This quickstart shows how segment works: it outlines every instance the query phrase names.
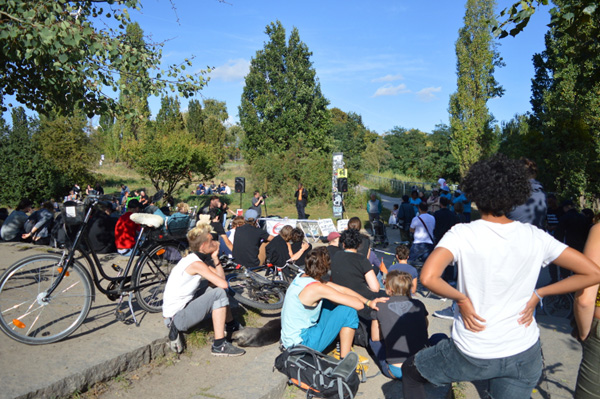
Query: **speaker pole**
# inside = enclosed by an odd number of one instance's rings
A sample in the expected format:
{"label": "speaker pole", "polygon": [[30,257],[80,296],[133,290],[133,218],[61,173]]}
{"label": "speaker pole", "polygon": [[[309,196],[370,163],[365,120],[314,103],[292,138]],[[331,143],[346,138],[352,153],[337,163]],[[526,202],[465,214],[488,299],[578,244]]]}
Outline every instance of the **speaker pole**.
{"label": "speaker pole", "polygon": [[243,194],[244,193],[240,192],[240,209],[244,209],[242,207],[242,200]]}

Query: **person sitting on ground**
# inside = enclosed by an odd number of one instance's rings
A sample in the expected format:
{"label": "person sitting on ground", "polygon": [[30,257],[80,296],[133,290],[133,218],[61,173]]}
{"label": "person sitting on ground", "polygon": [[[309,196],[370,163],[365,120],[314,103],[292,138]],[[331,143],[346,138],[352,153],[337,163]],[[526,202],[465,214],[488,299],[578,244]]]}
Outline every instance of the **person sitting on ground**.
{"label": "person sitting on ground", "polygon": [[[370,258],[370,238],[366,230],[363,229],[361,220],[357,217],[353,217],[348,220],[347,229],[353,229],[359,231],[361,239],[361,241],[359,246],[357,252],[363,256],[368,259]],[[341,240],[340,240],[339,248],[344,249]]]}
{"label": "person sitting on ground", "polygon": [[112,207],[110,202],[99,202],[96,206],[97,210],[90,222],[88,236],[92,250],[99,254],[104,254],[113,253],[117,251],[115,244],[115,230],[117,219],[111,217]]}
{"label": "person sitting on ground", "polygon": [[28,199],[21,199],[15,210],[6,218],[0,230],[0,234],[3,241],[17,241],[21,240],[21,236],[25,233],[24,225],[28,217],[27,213],[31,212],[32,208],[32,202]]}
{"label": "person sitting on ground", "polygon": [[270,264],[281,267],[285,265],[288,260],[291,260],[297,262],[301,257],[303,258],[306,253],[311,247],[309,243],[303,242],[299,250],[293,253],[291,242],[294,229],[291,226],[287,225],[281,229],[279,234],[275,237],[267,244],[266,249],[267,259]]}
{"label": "person sitting on ground", "polygon": [[339,243],[341,235],[337,232],[332,232],[328,234],[327,238],[328,244],[327,249],[331,260],[332,258],[333,260],[334,254],[342,250],[342,248],[340,248],[340,243]]}
{"label": "person sitting on ground", "polygon": [[[410,250],[407,245],[402,244],[397,246],[395,250],[395,256],[397,263],[391,265],[387,269],[388,273],[392,271],[396,271],[408,273],[411,277],[411,293],[415,294],[417,290],[417,285],[418,273],[417,269],[408,263],[409,256]],[[384,275],[382,280],[386,280]],[[383,289],[383,282],[382,287]]]}
{"label": "person sitting on ground", "polygon": [[341,234],[340,241],[342,242],[344,251],[337,252],[331,262],[331,281],[337,284],[348,288],[358,293],[368,299],[375,299],[378,295],[380,291],[379,283],[371,265],[367,258],[357,253],[357,251],[362,239],[359,231],[352,229],[348,229]]}
{"label": "person sitting on ground", "polygon": [[283,347],[287,349],[299,345],[304,345],[320,352],[324,351],[339,335],[340,345],[340,354],[343,359],[350,351],[358,323],[357,311],[366,308],[377,310],[377,305],[387,300],[387,298],[379,298],[370,300],[350,289],[325,280],[330,264],[330,260],[326,248],[320,247],[312,250],[307,254],[305,272],[296,276],[286,291],[282,312],[282,321],[281,340]]}
{"label": "person sitting on ground", "polygon": [[[435,346],[423,349],[405,361],[402,367],[404,397],[414,399],[426,398],[424,384],[430,382],[438,386],[460,381],[487,380],[489,396],[496,398],[529,398],[541,376],[543,367],[539,331],[534,316],[535,308],[545,296],[572,292],[600,282],[600,268],[585,256],[553,238],[548,234],[534,226],[510,220],[506,216],[509,211],[529,197],[531,187],[524,170],[518,163],[500,154],[474,164],[467,173],[462,184],[465,194],[475,202],[482,218],[472,223],[455,225],[442,239],[427,260],[421,272],[421,283],[438,295],[457,302],[451,339],[441,341]],[[574,275],[557,283],[535,289],[541,268],[552,262],[573,271]],[[452,287],[441,277],[445,269],[453,261],[457,262],[459,271],[457,288]]]}
{"label": "person sitting on ground", "polygon": [[402,241],[407,242],[411,241],[410,230],[410,225],[415,215],[414,207],[410,204],[408,195],[402,195],[402,202],[399,209],[398,216],[398,224],[400,231]]}
{"label": "person sitting on ground", "polygon": [[140,190],[140,196],[139,200],[141,208],[143,209],[150,205],[150,199],[148,195],[146,194],[145,190]]}
{"label": "person sitting on ground", "polygon": [[414,240],[410,248],[410,254],[409,258],[411,263],[417,263],[424,262],[434,248],[434,241],[433,234],[435,227],[435,218],[431,215],[427,213],[427,203],[419,203],[419,214],[412,219],[410,230],[414,235]]}
{"label": "person sitting on ground", "polygon": [[48,201],[42,205],[42,208],[32,213],[25,223],[25,233],[20,237],[24,240],[32,241],[35,245],[49,245],[51,240],[51,232],[54,221],[54,206],[52,202]]}
{"label": "person sitting on ground", "polygon": [[412,298],[414,280],[410,274],[402,271],[394,270],[388,273],[385,280],[385,290],[390,299],[386,302],[379,305],[379,310],[376,314],[376,319],[371,322],[371,337],[369,344],[379,363],[382,372],[387,378],[402,379],[402,365],[408,358],[427,346],[435,344],[441,340],[449,338],[444,334],[434,334],[429,340],[428,335],[428,313],[425,306],[421,301]]}
{"label": "person sitting on ground", "polygon": [[131,220],[131,215],[140,211],[140,205],[138,199],[131,199],[128,203],[128,209],[118,220],[115,227],[115,243],[118,253],[124,256],[129,256],[134,248],[138,233],[140,229],[140,226]]}
{"label": "person sitting on ground", "polygon": [[312,245],[305,241],[305,235],[303,231],[298,228],[294,228],[291,233],[290,251],[296,258],[294,263],[298,266],[304,266],[306,253],[311,249],[312,249]]}
{"label": "person sitting on ground", "polygon": [[237,216],[232,219],[230,231],[229,229],[228,233],[228,237],[233,246],[233,244],[235,239],[235,233],[237,230],[237,228],[245,224],[245,221],[243,216]]}
{"label": "person sitting on ground", "polygon": [[232,252],[234,258],[237,263],[247,267],[254,267],[265,263],[266,251],[264,257],[259,257],[261,250],[261,245],[266,246],[266,242],[270,241],[272,237],[265,231],[256,227],[258,213],[254,210],[250,209],[246,211],[244,216],[246,224],[236,228],[235,239]]}
{"label": "person sitting on ground", "polygon": [[219,218],[220,214],[219,210],[215,209],[211,209],[210,214],[209,212],[210,218],[210,225],[212,226],[213,230],[218,236],[218,241],[221,247],[225,247],[219,252],[225,252],[223,251],[226,247],[229,251],[233,251],[233,243],[229,239],[224,228],[222,223]]}
{"label": "person sitting on ground", "polygon": [[163,299],[163,316],[169,331],[170,348],[177,353],[182,353],[184,345],[182,332],[188,331],[211,314],[214,333],[214,341],[211,348],[211,354],[217,356],[239,356],[245,354],[244,350],[236,347],[226,340],[226,334],[232,333],[240,328],[239,322],[235,321],[231,313],[227,294],[228,284],[221,264],[218,257],[219,246],[218,242],[213,240],[211,233],[211,226],[206,223],[198,222],[197,226],[188,232],[187,236],[191,252],[179,261],[169,275],[165,288]]}

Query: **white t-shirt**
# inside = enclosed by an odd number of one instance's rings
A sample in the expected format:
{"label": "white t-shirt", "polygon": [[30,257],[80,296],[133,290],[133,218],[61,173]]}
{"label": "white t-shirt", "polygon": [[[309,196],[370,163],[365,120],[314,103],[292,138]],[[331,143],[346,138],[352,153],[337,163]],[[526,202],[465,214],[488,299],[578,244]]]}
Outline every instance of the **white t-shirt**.
{"label": "white t-shirt", "polygon": [[486,330],[477,333],[466,330],[459,311],[456,306],[452,336],[458,348],[466,355],[482,359],[492,359],[508,357],[523,352],[536,343],[539,338],[539,330],[535,320],[528,328],[518,323],[519,315],[532,295],[541,269],[558,257],[568,247],[537,227],[517,222],[502,224],[479,220],[468,224],[457,224],[443,236],[437,247],[449,249],[458,265],[458,274],[457,289],[468,296],[474,306],[476,313],[485,320]]}
{"label": "white t-shirt", "polygon": [[181,259],[171,272],[168,278],[163,297],[163,317],[172,317],[186,306],[193,298],[194,294],[198,287],[201,281],[201,275],[190,275],[185,271],[189,265],[200,260],[197,255],[192,253]]}
{"label": "white t-shirt", "polygon": [[229,186],[225,186],[224,192],[226,195],[230,195],[231,193],[231,188]]}
{"label": "white t-shirt", "polygon": [[[414,217],[411,222],[410,228],[415,229],[414,234],[414,239],[413,243],[417,244],[420,243],[427,243],[434,244],[430,236],[433,236],[435,225],[435,219],[432,215],[425,213],[426,214],[421,214]],[[419,218],[420,217],[427,227],[429,234],[424,225]]]}

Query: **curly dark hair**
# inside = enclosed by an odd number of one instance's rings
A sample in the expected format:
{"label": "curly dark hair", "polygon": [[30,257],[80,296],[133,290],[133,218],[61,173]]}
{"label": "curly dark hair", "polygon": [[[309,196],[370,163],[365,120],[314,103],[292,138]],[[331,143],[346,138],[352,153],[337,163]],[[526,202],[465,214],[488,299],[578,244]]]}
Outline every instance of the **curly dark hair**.
{"label": "curly dark hair", "polygon": [[348,229],[343,231],[340,238],[340,242],[342,242],[344,249],[357,249],[360,245],[362,241],[362,238],[359,230],[353,229]]}
{"label": "curly dark hair", "polygon": [[400,260],[407,260],[409,256],[410,251],[407,245],[402,244],[398,246],[397,246],[395,251],[396,257]]}
{"label": "curly dark hair", "polygon": [[297,228],[293,228],[290,235],[292,243],[293,242],[299,242],[303,240],[305,236],[303,231],[301,229]]}
{"label": "curly dark hair", "polygon": [[326,247],[319,247],[309,251],[306,256],[305,267],[305,273],[309,276],[318,281],[321,281],[322,277],[326,275],[330,267],[330,258],[329,253]]}
{"label": "curly dark hair", "polygon": [[508,158],[502,154],[497,154],[489,159],[476,162],[471,167],[462,181],[461,185],[466,196],[475,203],[480,211],[497,217],[507,215],[514,207],[526,202],[530,195],[531,191],[528,174],[522,163]]}

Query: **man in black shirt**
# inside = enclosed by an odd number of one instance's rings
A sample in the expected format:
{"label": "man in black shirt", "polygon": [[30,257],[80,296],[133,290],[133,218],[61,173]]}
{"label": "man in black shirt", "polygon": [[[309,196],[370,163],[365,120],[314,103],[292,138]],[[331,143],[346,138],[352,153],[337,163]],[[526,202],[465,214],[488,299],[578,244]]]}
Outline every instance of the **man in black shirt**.
{"label": "man in black shirt", "polygon": [[266,231],[256,227],[256,223],[258,215],[256,211],[252,209],[246,210],[245,217],[246,224],[236,228],[235,238],[233,246],[233,256],[236,262],[247,267],[259,266],[264,260],[261,262],[259,255],[261,243],[270,241],[271,237]]}
{"label": "man in black shirt", "polygon": [[453,226],[459,222],[458,216],[447,208],[450,202],[447,198],[441,197],[439,201],[440,210],[436,211],[433,215],[435,219],[435,227],[433,232],[434,238],[436,244],[440,241],[444,234]]}

